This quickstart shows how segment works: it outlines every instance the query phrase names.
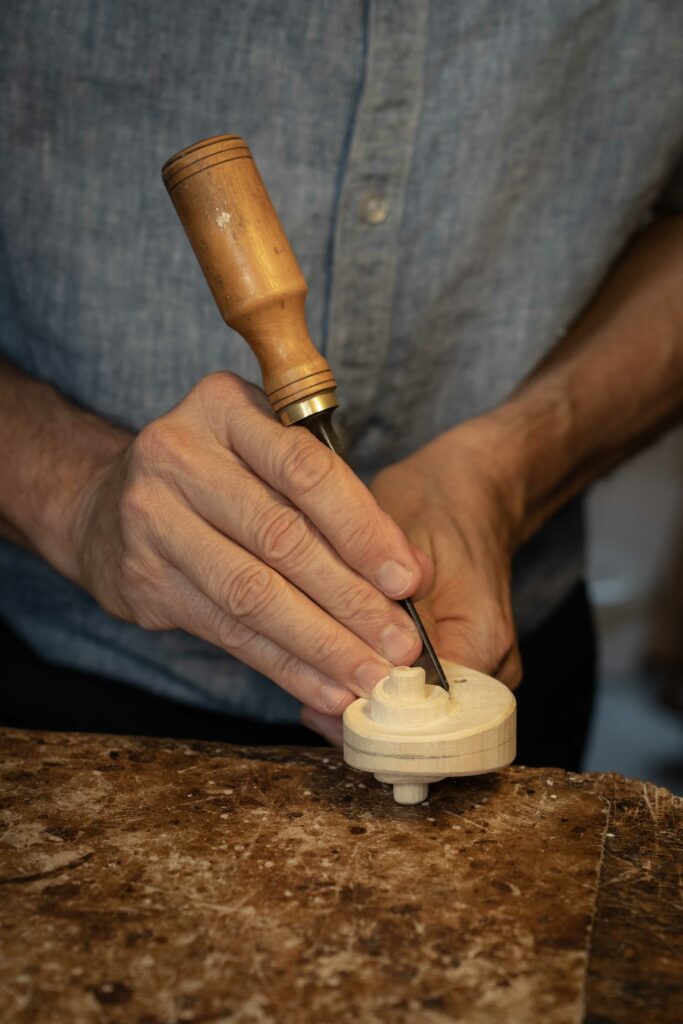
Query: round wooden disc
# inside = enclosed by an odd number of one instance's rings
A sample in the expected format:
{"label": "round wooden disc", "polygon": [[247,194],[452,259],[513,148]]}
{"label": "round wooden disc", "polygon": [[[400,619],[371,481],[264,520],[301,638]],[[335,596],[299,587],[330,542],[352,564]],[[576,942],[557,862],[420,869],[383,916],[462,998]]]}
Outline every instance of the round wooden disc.
{"label": "round wooden disc", "polygon": [[403,726],[372,720],[370,699],[358,699],[344,712],[344,760],[353,767],[383,776],[385,781],[394,781],[390,776],[433,781],[448,776],[474,775],[495,770],[511,763],[516,753],[516,704],[513,694],[504,684],[484,674],[449,661],[441,661],[452,688],[446,713],[425,724]]}

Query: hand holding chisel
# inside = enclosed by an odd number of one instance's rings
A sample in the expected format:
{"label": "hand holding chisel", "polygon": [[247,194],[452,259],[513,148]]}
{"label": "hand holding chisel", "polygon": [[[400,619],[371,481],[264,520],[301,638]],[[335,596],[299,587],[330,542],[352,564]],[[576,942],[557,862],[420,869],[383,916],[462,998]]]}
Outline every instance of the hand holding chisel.
{"label": "hand holding chisel", "polygon": [[[331,368],[314,346],[308,334],[304,310],[307,287],[248,148],[239,136],[220,136],[197,143],[173,157],[164,165],[163,178],[225,321],[245,338],[258,358],[268,399],[284,425],[302,424],[338,454],[342,454],[331,420],[331,413],[337,405],[336,384]],[[424,645],[425,663],[431,677],[448,690],[448,685],[438,659],[411,600],[404,598],[401,602],[417,628]]]}

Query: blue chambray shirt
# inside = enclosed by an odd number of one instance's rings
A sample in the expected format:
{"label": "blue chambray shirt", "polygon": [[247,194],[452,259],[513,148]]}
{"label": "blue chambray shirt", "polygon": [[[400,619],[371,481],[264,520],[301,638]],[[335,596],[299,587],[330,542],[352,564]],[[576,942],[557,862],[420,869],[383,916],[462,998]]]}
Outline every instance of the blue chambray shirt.
{"label": "blue chambray shirt", "polygon": [[[0,112],[1,352],[87,408],[135,430],[169,409],[205,374],[223,367],[258,382],[256,361],[242,340],[224,327],[160,182],[160,166],[169,155],[203,136],[237,132],[248,139],[310,286],[310,330],[335,370],[353,465],[365,479],[455,424],[501,401],[566,331],[634,231],[647,219],[683,148],[683,5],[675,0],[466,0],[200,0],[117,0],[5,0],[0,48]],[[157,634],[111,619],[88,596],[23,549],[0,545],[0,613],[45,659],[107,675],[182,701],[274,721],[293,720],[298,710],[295,700],[226,654],[180,631]],[[582,575],[581,511],[575,502],[552,520],[520,553],[515,562],[514,603],[519,630],[528,633],[552,612]]]}

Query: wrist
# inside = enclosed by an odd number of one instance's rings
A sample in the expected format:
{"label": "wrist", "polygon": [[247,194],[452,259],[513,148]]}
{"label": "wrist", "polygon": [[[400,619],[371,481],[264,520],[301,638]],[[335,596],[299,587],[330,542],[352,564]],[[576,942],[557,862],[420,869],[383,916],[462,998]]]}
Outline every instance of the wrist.
{"label": "wrist", "polygon": [[[38,552],[64,576],[81,586],[81,544],[90,513],[101,485],[131,443],[133,435],[89,413],[75,409],[76,419],[70,421],[64,435],[67,450],[46,493],[36,533]],[[74,430],[78,430],[78,441],[74,437]]]}
{"label": "wrist", "polygon": [[560,482],[564,475],[565,453],[568,441],[571,412],[565,395],[527,395],[519,398],[515,396],[484,416],[486,423],[487,452],[484,456],[507,494],[510,507],[516,548],[525,542],[563,502],[555,499],[561,492]]}
{"label": "wrist", "polygon": [[76,581],[78,525],[81,507],[87,494],[104,470],[129,445],[131,434],[73,405],[50,385],[24,375],[4,363],[0,369],[0,387],[3,409],[0,430],[4,452],[3,476],[7,486],[3,487],[0,509],[4,535],[36,552],[61,573]]}
{"label": "wrist", "polygon": [[527,492],[523,446],[510,430],[505,417],[498,415],[499,410],[493,410],[475,418],[467,420],[436,438],[420,454],[431,468],[431,472],[450,502],[464,512],[472,502],[472,512],[477,517],[482,514],[482,501],[502,546],[511,555],[525,538]]}

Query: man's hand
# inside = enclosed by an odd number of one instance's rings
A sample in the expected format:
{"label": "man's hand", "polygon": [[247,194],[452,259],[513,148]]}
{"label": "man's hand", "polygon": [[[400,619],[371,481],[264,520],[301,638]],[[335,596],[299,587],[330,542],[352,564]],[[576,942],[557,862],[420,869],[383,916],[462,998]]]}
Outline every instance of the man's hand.
{"label": "man's hand", "polygon": [[403,529],[411,541],[430,555],[436,568],[432,589],[418,608],[439,655],[492,675],[513,688],[521,681],[521,664],[511,609],[510,568],[516,533],[512,504],[508,502],[500,480],[489,474],[486,444],[487,432],[481,418],[462,425],[401,462],[379,473],[370,488],[381,505]]}
{"label": "man's hand", "polygon": [[[513,551],[572,497],[682,416],[683,401],[683,216],[654,223],[632,241],[588,308],[560,342],[500,407],[451,429],[406,460],[380,473],[371,487],[380,504],[398,521],[412,542],[424,548],[435,562],[434,587],[421,611],[431,628],[438,653],[493,674],[513,687],[521,680],[521,668],[511,614],[509,588],[510,561]],[[324,716],[306,712],[303,719],[334,742],[342,740],[339,724]]]}
{"label": "man's hand", "polygon": [[[404,530],[410,541],[431,556],[435,569],[432,589],[417,608],[439,655],[495,676],[514,689],[520,681],[522,669],[511,610],[510,565],[516,534],[513,501],[509,501],[499,475],[492,471],[491,437],[486,417],[461,425],[404,460],[380,472],[370,487],[378,502]],[[302,720],[335,743],[341,742],[341,724],[325,716],[306,711]]]}
{"label": "man's hand", "polygon": [[222,648],[268,676],[312,708],[338,715],[358,695],[367,694],[393,663],[411,663],[420,652],[420,641],[408,617],[393,600],[419,592],[429,580],[431,568],[343,461],[302,428],[283,428],[274,418],[262,391],[229,374],[215,374],[202,380],[174,410],[147,426],[119,455],[94,475],[79,497],[70,531],[72,558],[62,570],[91,593],[113,615],[153,630],[181,628]]}

